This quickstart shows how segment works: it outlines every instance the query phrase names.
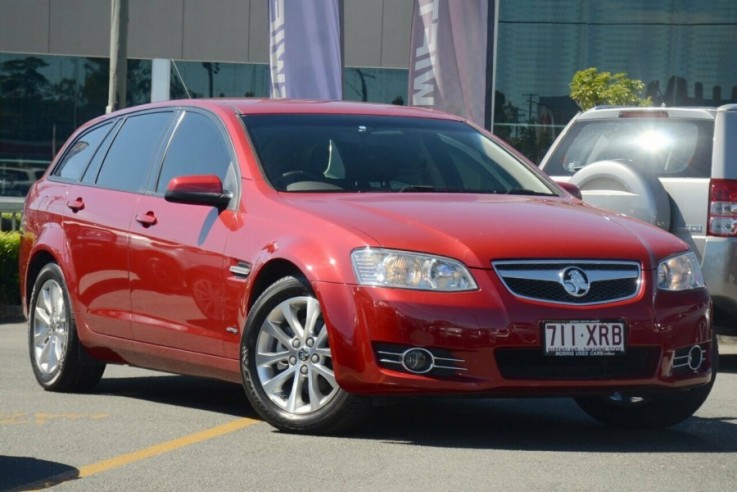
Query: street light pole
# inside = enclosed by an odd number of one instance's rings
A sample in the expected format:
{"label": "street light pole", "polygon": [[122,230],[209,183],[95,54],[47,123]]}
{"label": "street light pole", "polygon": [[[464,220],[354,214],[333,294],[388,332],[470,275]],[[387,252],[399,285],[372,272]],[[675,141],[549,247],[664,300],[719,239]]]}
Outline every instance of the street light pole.
{"label": "street light pole", "polygon": [[128,14],[128,0],[111,0],[110,58],[109,87],[108,104],[106,108],[106,114],[125,107],[126,101],[127,59],[127,36]]}

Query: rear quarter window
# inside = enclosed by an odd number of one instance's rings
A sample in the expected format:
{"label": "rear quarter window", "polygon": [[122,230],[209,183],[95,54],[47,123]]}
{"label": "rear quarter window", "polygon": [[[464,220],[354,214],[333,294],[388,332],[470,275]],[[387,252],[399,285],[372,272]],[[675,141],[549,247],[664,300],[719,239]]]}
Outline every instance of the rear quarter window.
{"label": "rear quarter window", "polygon": [[77,138],[66,152],[61,161],[54,171],[53,175],[62,178],[73,180],[80,180],[84,171],[97,150],[101,142],[107,134],[112,126],[111,122],[92,129]]}

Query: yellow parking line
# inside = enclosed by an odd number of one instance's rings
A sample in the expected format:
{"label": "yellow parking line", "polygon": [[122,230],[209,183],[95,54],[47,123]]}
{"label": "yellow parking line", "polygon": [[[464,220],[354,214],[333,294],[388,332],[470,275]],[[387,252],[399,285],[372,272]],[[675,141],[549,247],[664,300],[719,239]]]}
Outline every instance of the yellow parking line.
{"label": "yellow parking line", "polygon": [[199,442],[214,438],[249,426],[260,421],[244,418],[203,431],[143,449],[98,462],[93,464],[80,467],[78,477],[82,478],[93,475],[151,457],[168,452]]}
{"label": "yellow parking line", "polygon": [[210,429],[128,453],[81,467],[77,470],[63,473],[25,486],[33,488],[47,488],[70,480],[87,477],[97,474],[148,458],[162,454],[193,444],[204,441],[245,428],[261,421],[247,418],[242,418]]}

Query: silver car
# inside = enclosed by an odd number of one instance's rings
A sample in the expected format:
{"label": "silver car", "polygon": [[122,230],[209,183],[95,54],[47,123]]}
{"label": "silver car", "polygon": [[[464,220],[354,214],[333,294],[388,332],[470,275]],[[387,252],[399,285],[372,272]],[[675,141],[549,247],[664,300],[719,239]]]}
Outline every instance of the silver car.
{"label": "silver car", "polygon": [[665,107],[650,108],[608,107],[591,109],[576,116],[558,137],[539,166],[556,180],[575,184],[581,191],[585,202],[649,222],[669,231],[684,240],[699,257],[706,282],[715,306],[716,323],[722,332],[737,332],[737,105],[731,104],[717,108]]}

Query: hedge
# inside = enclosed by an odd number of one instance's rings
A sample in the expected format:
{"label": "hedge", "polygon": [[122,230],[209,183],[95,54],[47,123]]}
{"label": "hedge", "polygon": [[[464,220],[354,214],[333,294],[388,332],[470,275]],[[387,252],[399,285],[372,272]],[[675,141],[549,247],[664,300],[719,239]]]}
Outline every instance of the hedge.
{"label": "hedge", "polygon": [[11,306],[20,305],[18,255],[19,251],[21,234],[18,230],[8,232],[0,232],[0,306],[4,305]]}

